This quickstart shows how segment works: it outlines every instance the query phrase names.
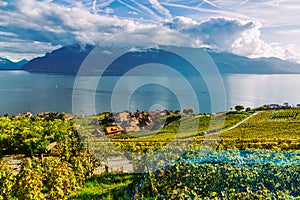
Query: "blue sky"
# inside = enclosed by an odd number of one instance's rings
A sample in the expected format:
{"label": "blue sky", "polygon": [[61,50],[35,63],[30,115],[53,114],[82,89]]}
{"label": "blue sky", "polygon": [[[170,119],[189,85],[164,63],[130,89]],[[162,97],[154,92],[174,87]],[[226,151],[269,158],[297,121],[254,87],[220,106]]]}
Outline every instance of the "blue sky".
{"label": "blue sky", "polygon": [[[42,0],[0,0],[0,57],[8,58],[15,61],[24,58],[29,59],[42,55],[59,47],[76,43],[96,45],[107,39],[122,32],[127,36],[119,39],[118,43],[124,45],[134,36],[140,38],[139,43],[151,44],[202,47],[208,47],[251,57],[268,57],[273,56],[293,61],[300,62],[300,1],[291,0],[161,0]],[[193,44],[188,43],[175,32],[179,32],[194,40]]]}

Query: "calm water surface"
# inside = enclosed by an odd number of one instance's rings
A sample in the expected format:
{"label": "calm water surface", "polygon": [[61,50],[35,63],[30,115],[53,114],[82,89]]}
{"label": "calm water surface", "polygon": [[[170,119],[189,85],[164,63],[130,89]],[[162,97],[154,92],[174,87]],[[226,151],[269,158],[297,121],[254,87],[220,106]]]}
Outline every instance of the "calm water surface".
{"label": "calm water surface", "polygon": [[[193,99],[190,91],[175,77],[156,77],[152,83],[136,87],[134,86],[142,80],[148,79],[142,76],[125,77],[118,89],[111,87],[111,82],[120,79],[120,77],[104,77],[102,85],[94,89],[90,86],[90,81],[94,77],[84,77],[81,79],[82,83],[82,87],[77,89],[73,94],[73,89],[75,77],[71,76],[39,74],[34,74],[22,71],[0,71],[0,114],[2,115],[6,113],[13,114],[29,111],[35,114],[42,111],[65,112],[76,113],[81,111],[88,115],[93,109],[98,112],[110,111],[113,103],[113,111],[122,110],[126,108],[130,110],[141,109],[170,109],[174,110],[182,108],[186,105],[193,105]],[[300,103],[300,75],[223,75],[223,80],[226,92],[226,102],[223,102],[228,110],[238,104],[242,104],[246,107],[254,107],[265,104],[289,102],[291,104],[296,104]],[[210,98],[210,93],[204,83],[200,83],[194,87],[194,92],[198,94],[197,100],[200,106],[199,112],[211,112],[222,111],[222,106],[211,109],[212,101]],[[78,107],[72,109],[72,101],[84,96],[85,98]],[[167,87],[171,85],[176,89],[176,91]],[[165,82],[164,86],[155,83]]]}

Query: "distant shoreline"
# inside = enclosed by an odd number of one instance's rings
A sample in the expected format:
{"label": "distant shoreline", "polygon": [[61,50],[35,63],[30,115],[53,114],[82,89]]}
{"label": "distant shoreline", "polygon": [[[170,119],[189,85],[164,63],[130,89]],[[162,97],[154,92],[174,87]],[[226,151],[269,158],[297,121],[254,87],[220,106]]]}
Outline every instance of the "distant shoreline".
{"label": "distant shoreline", "polygon": [[[291,72],[263,72],[259,73],[251,72],[220,72],[221,75],[241,75],[239,74],[246,75],[300,75],[300,71],[299,73]],[[2,71],[16,71],[25,72],[33,74],[37,74],[56,75],[77,76],[78,76],[77,72],[60,72],[38,71],[34,71],[22,69],[0,69],[0,73]],[[120,73],[114,72],[110,73],[101,74],[101,76],[105,76],[108,77],[110,76],[115,77],[121,76],[125,75]],[[98,76],[97,73],[99,74],[99,72],[90,72],[88,73],[83,74],[85,73],[80,74],[80,76]],[[152,76],[154,75],[148,74],[132,74],[129,76]],[[196,75],[190,74],[189,77],[198,77],[198,75]],[[214,73],[202,73],[205,74],[216,74]],[[163,76],[167,76],[164,74],[160,75]]]}
{"label": "distant shoreline", "polygon": [[[288,103],[281,104],[269,104],[263,105],[253,108],[248,107],[248,108],[244,108],[240,111],[245,111],[247,112],[247,109],[249,109],[248,111],[254,111],[273,110],[283,110],[296,109],[300,109],[300,103],[296,105],[290,105],[289,103]],[[62,111],[63,112],[53,112],[51,111],[41,112],[34,114],[29,111],[28,112],[22,113],[10,114],[6,114],[0,115],[0,117],[3,116],[15,117],[20,116],[34,116],[53,115],[58,115],[56,116],[63,115],[72,116],[73,119],[73,114]],[[153,112],[157,111],[162,112],[169,112],[173,114],[184,114],[183,108],[183,110],[174,110],[167,109],[163,110],[139,110],[142,112]],[[123,111],[113,112],[108,111],[99,113],[95,115],[102,114],[109,114],[109,113],[113,114],[117,114],[125,112],[129,112],[130,113],[135,111],[124,110]],[[218,112],[216,113],[221,113],[240,112],[236,110],[235,110],[231,109],[233,110],[227,110]],[[197,113],[191,112],[190,114],[198,115],[201,114],[215,114],[213,113]],[[193,110],[193,108],[185,108],[185,109],[189,109]],[[90,116],[96,116],[94,115],[87,115]]]}

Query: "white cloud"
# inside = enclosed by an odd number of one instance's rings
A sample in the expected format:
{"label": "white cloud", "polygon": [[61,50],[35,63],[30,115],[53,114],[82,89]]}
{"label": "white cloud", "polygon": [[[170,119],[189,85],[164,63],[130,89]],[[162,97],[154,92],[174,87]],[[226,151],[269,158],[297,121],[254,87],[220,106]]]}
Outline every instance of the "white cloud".
{"label": "white cloud", "polygon": [[109,14],[114,13],[114,10],[111,8],[108,7],[104,9],[104,13]]}
{"label": "white cloud", "polygon": [[128,14],[137,15],[138,13],[134,11],[131,11],[127,12]]}
{"label": "white cloud", "polygon": [[223,10],[219,9],[209,9],[201,7],[198,7],[181,4],[166,2],[162,2],[164,3],[160,3],[166,7],[175,8],[180,10],[183,11],[182,13],[186,14],[188,17],[190,12],[196,12],[196,14],[192,15],[196,18],[201,17],[202,19],[205,18],[216,17],[220,16],[229,17],[235,17],[243,19],[248,19],[249,17],[243,14],[238,12],[234,12],[228,11],[225,9]]}
{"label": "white cloud", "polygon": [[109,6],[109,5],[115,1],[116,0],[100,0],[98,5],[97,6],[102,8],[105,7]]}
{"label": "white cloud", "polygon": [[14,33],[2,31],[0,31],[0,37],[3,36],[13,37],[18,36]]}
{"label": "white cloud", "polygon": [[158,0],[149,0],[149,1],[154,8],[159,12],[164,15],[168,18],[170,19],[172,18],[172,14],[171,16],[170,11],[165,8],[160,4]]}
{"label": "white cloud", "polygon": [[[113,33],[117,31],[121,31],[132,25],[134,23],[129,20],[122,20],[114,17],[104,16],[92,14],[86,10],[78,8],[66,8],[60,5],[54,4],[50,4],[33,0],[21,0],[16,3],[16,8],[18,12],[1,12],[4,14],[0,18],[1,19],[6,22],[6,29],[17,34],[24,39],[55,44],[59,43],[63,45],[79,42],[85,43],[90,41],[97,42],[104,35],[109,33]],[[90,40],[86,38],[90,36]]]}
{"label": "white cloud", "polygon": [[204,44],[213,48],[216,48],[222,51],[227,51],[236,40],[238,38],[247,30],[251,30],[255,26],[254,22],[248,21],[243,22],[239,20],[235,19],[225,18],[212,18],[206,21],[198,22],[190,18],[184,17],[176,17],[174,20],[166,22],[165,25],[169,26],[172,29],[188,34],[191,38],[201,40],[203,44]]}
{"label": "white cloud", "polygon": [[[201,8],[192,8],[191,6],[176,4],[172,1],[167,1],[149,0],[156,13],[142,4],[134,0],[124,2],[119,0],[120,5],[126,5],[128,14],[136,15],[145,12],[154,19],[150,23],[139,19],[126,19],[110,15],[112,13],[117,14],[117,8],[105,7],[113,3],[113,1],[95,0],[89,0],[90,4],[75,2],[76,6],[58,4],[53,1],[21,0],[12,0],[6,5],[8,9],[0,9],[0,52],[2,57],[19,58],[23,56],[28,58],[35,55],[39,55],[57,47],[76,43],[87,44],[98,44],[108,38],[113,37],[112,41],[114,41],[121,45],[131,44],[148,46],[153,44],[183,46],[202,46],[215,48],[221,51],[228,51],[242,55],[254,57],[269,56],[276,56],[281,58],[300,61],[300,56],[296,54],[297,46],[293,46],[288,44],[282,45],[281,42],[271,44],[261,39],[261,31],[265,23],[242,15],[241,19],[236,18],[241,15],[235,13],[231,14],[227,11],[212,10]],[[172,17],[166,6],[175,7],[179,9],[192,10],[199,12],[206,12],[213,15],[231,16],[231,18],[225,17],[210,17],[205,20],[182,16]],[[217,1],[211,0],[206,2],[219,7],[224,6],[226,2],[222,4]],[[195,42],[191,43],[178,32],[185,34]],[[104,15],[96,14],[99,8],[107,13]],[[162,22],[162,19],[157,13],[165,16],[169,19]],[[290,34],[291,29],[288,29],[281,33]],[[264,6],[275,6],[268,1]],[[247,5],[248,7],[250,2],[245,1],[241,6]],[[0,4],[4,2],[0,0]],[[132,6],[136,4],[136,8]]]}
{"label": "white cloud", "polygon": [[97,2],[97,0],[93,0],[93,5],[92,3],[93,9],[93,11],[96,15],[98,13]]}
{"label": "white cloud", "polygon": [[131,0],[131,2],[135,4],[135,5],[141,9],[141,11],[139,12],[148,13],[148,15],[150,15],[153,19],[162,20],[162,18],[156,14],[149,8],[141,3],[139,3],[139,2],[135,0]]}
{"label": "white cloud", "polygon": [[201,7],[202,5],[207,4],[214,7],[218,8],[218,6],[212,1],[204,0],[196,7]]}
{"label": "white cloud", "polygon": [[169,26],[172,29],[188,34],[192,39],[201,41],[201,46],[206,46],[217,49],[221,51],[228,51],[239,55],[243,55],[254,58],[261,57],[277,57],[288,60],[300,62],[300,55],[295,53],[295,49],[290,46],[285,47],[279,44],[269,44],[261,39],[261,32],[262,24],[256,21],[242,20],[227,18],[212,18],[206,21],[198,22],[190,18],[184,17],[176,17],[174,20],[166,22],[165,25]]}
{"label": "white cloud", "polygon": [[0,0],[0,6],[4,7],[7,6],[8,3],[4,1]]}
{"label": "white cloud", "polygon": [[120,0],[118,0],[118,2],[127,7],[132,10],[129,12],[136,12],[137,14],[140,13],[140,12],[141,11],[136,8]]}
{"label": "white cloud", "polygon": [[261,33],[260,29],[262,24],[256,23],[256,25],[251,29],[244,31],[240,36],[231,46],[231,48],[229,48],[229,52],[230,51],[237,54],[255,58],[258,57],[275,57],[296,62],[300,62],[300,55],[296,53],[296,49],[292,46],[290,45],[283,45],[279,43],[270,43],[272,44],[267,43],[261,39]]}
{"label": "white cloud", "polygon": [[61,45],[58,45],[54,46],[48,43],[38,42],[34,42],[25,40],[17,39],[13,39],[15,40],[4,42],[6,41],[0,41],[0,57],[8,58],[9,59],[13,61],[18,61],[24,59],[24,58],[29,60],[38,56],[42,56],[46,53],[44,52],[49,52],[53,50],[61,47]]}
{"label": "white cloud", "polygon": [[288,34],[295,34],[299,35],[300,33],[300,28],[296,29],[294,29],[284,30],[278,31],[277,33],[285,35]]}

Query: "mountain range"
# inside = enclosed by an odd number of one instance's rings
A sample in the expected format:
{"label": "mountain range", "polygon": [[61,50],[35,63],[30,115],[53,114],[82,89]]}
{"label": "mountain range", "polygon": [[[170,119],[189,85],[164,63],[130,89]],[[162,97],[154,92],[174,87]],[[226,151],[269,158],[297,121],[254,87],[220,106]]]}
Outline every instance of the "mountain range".
{"label": "mountain range", "polygon": [[0,70],[21,70],[26,63],[28,63],[28,61],[24,59],[18,62],[13,62],[8,59],[2,58],[0,58]]}
{"label": "mountain range", "polygon": [[[75,45],[66,46],[45,54],[45,56],[35,58],[29,61],[24,60],[16,63],[12,62],[7,59],[0,59],[0,69],[4,70],[15,69],[19,69],[37,73],[43,73],[66,74],[75,75],[84,60],[95,47],[88,45],[83,47],[77,44]],[[226,52],[220,52],[210,49],[203,49],[210,55],[221,73],[264,74],[287,74],[300,73],[300,64],[287,61],[272,57],[270,58],[250,58]],[[149,63],[160,63],[165,65],[172,66],[180,71],[189,74],[195,73],[188,67],[189,63],[182,59],[174,57],[174,54],[162,49],[170,49],[175,48],[184,51],[188,51],[192,55],[197,56],[197,49],[182,47],[167,47],[165,48],[151,48],[140,50],[131,51],[121,56],[113,62],[104,75],[121,75],[127,71],[131,67]],[[104,58],[106,56],[114,56],[118,49],[99,47],[100,58]],[[92,68],[89,73],[94,74],[94,70],[97,71],[97,68]]]}

